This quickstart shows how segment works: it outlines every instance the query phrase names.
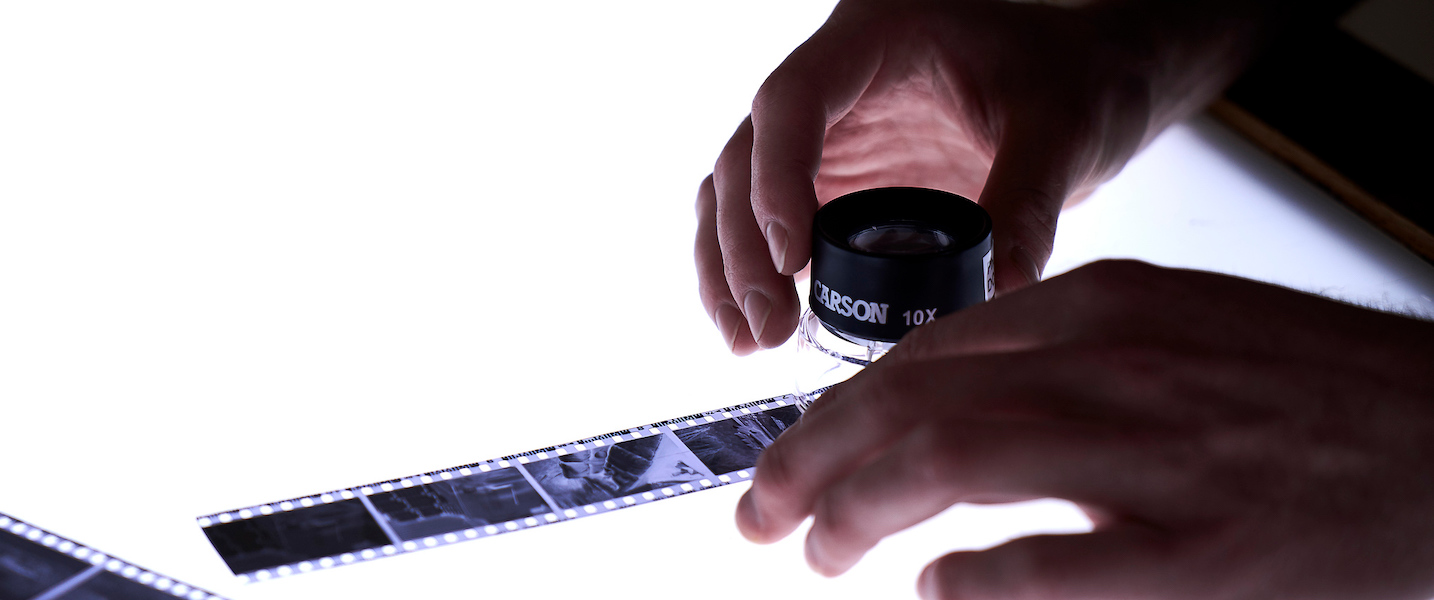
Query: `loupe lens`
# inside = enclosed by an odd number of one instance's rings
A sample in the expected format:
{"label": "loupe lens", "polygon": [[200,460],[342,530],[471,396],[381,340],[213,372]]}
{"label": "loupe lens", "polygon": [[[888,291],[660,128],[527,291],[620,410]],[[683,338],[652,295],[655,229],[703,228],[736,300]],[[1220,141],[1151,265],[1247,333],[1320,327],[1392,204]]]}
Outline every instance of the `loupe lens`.
{"label": "loupe lens", "polygon": [[814,223],[811,270],[812,282],[809,306],[825,328],[846,339],[896,343],[908,330],[970,305],[985,301],[995,292],[992,265],[991,219],[979,205],[958,195],[924,188],[878,188],[849,194],[833,200],[817,211]]}
{"label": "loupe lens", "polygon": [[870,227],[851,236],[848,242],[855,249],[875,254],[888,255],[908,255],[927,254],[941,251],[954,245],[954,240],[948,235],[940,231],[916,225],[898,224],[889,224]]}

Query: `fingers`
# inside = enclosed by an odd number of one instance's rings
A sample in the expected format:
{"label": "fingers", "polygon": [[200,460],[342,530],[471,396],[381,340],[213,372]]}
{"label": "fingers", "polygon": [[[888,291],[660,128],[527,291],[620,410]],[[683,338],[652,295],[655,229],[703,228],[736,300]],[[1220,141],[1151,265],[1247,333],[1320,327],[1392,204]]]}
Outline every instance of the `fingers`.
{"label": "fingers", "polygon": [[[1116,341],[1128,347],[1131,342],[1149,343],[1171,333],[1171,319],[1184,319],[1189,305],[1207,313],[1213,305],[1207,299],[1191,299],[1188,286],[1223,289],[1231,279],[1167,269],[1133,260],[1104,260],[1088,264],[1036,285],[1003,294],[990,301],[968,307],[911,330],[882,361],[927,360],[993,353],[1024,352],[1070,344],[1086,346],[1080,352],[1089,357],[1118,348]],[[1246,304],[1228,306],[1230,319],[1248,318],[1252,311]],[[1221,342],[1228,340],[1212,329],[1210,335]]]}
{"label": "fingers", "polygon": [[1184,577],[1185,587],[1173,587],[1170,570],[1176,548],[1168,534],[1135,524],[1123,523],[1107,529],[1080,535],[1053,535],[1022,538],[985,551],[951,553],[928,565],[919,578],[918,591],[924,600],[988,600],[1015,598],[1043,598],[1116,600],[1153,597],[1206,597],[1199,577]]}
{"label": "fingers", "polygon": [[806,540],[807,560],[814,570],[831,577],[846,571],[883,538],[932,517],[957,502],[1007,502],[1046,497],[1057,497],[1108,505],[1148,494],[1137,480],[1111,472],[1114,464],[1127,473],[1141,471],[1141,458],[1119,443],[1115,430],[1103,427],[1073,427],[1068,424],[963,419],[922,424],[880,457],[823,492],[814,509],[814,522]]}
{"label": "fingers", "polygon": [[752,204],[757,225],[764,236],[772,263],[778,272],[790,275],[801,269],[810,259],[811,225],[818,201],[813,183],[820,167],[826,128],[848,112],[871,81],[880,65],[879,36],[871,34],[872,23],[861,18],[849,4],[838,7],[826,24],[784,60],[760,88],[753,103]]}
{"label": "fingers", "polygon": [[738,528],[749,540],[759,543],[771,543],[786,537],[811,513],[813,504],[820,491],[866,462],[898,438],[913,425],[912,420],[900,413],[864,410],[864,405],[855,409],[810,411],[793,427],[789,427],[777,441],[762,452],[757,463],[753,487],[740,499],[736,515]]}
{"label": "fingers", "polygon": [[699,187],[697,206],[698,225],[695,244],[695,261],[697,266],[700,298],[708,315],[718,327],[724,342],[733,353],[743,355],[753,352],[757,347],[741,311],[734,302],[732,293],[727,283],[717,231],[716,194],[712,176],[708,176]]}
{"label": "fingers", "polygon": [[1018,352],[1051,345],[1066,337],[1082,327],[1082,314],[1075,311],[1050,311],[1051,299],[1059,298],[1060,284],[1052,283],[1001,296],[990,301],[968,307],[910,331],[883,361],[902,360],[927,360],[979,354]]}
{"label": "fingers", "polygon": [[[813,182],[819,169],[826,126],[850,109],[874,73],[880,56],[857,52],[855,61],[849,42],[862,36],[848,35],[851,19],[838,17],[842,9],[768,77],[754,101],[752,115],[738,129],[720,155],[713,176],[716,201],[717,243],[732,307],[740,311],[747,327],[732,334],[723,326],[735,320],[726,303],[716,299],[717,309],[710,311],[735,353],[782,345],[796,328],[800,306],[791,277],[809,261],[811,226],[817,203]],[[704,295],[718,295],[719,286],[710,282]],[[746,336],[754,341],[750,347],[744,343]]]}
{"label": "fingers", "polygon": [[764,452],[758,460],[754,484],[738,506],[738,527],[747,538],[765,544],[789,535],[813,509],[817,499],[828,489],[874,459],[923,421],[959,414],[973,418],[1028,419],[1074,411],[1098,412],[1065,390],[1105,391],[1074,369],[1054,369],[1038,378],[992,378],[989,373],[1035,373],[1036,359],[1022,355],[996,355],[934,361],[904,361],[885,364],[885,358],[847,382],[825,393],[817,405]]}
{"label": "fingers", "polygon": [[745,328],[757,347],[770,348],[782,344],[795,329],[800,306],[791,277],[777,272],[772,266],[766,241],[754,218],[750,196],[751,181],[752,125],[750,117],[741,124],[720,155],[712,177],[716,199],[716,234],[727,286],[733,300],[745,319]]}
{"label": "fingers", "polygon": [[1079,339],[1088,342],[1128,335],[1138,318],[1137,312],[1147,308],[1152,300],[1141,289],[1164,272],[1157,267],[1134,261],[1099,261],[1045,281],[1042,285],[1028,287],[1003,294],[991,301],[968,307],[910,331],[883,361],[904,360],[926,360],[982,354],[1020,352],[1052,347]]}
{"label": "fingers", "polygon": [[1074,158],[1075,147],[1064,142],[1054,128],[1043,128],[1028,122],[1015,122],[1004,131],[988,178],[979,201],[992,217],[997,293],[1001,294],[1016,290],[1039,281],[1045,265],[1051,256],[1059,213],[1066,198],[1073,190],[1074,183],[1081,178],[1080,166]]}

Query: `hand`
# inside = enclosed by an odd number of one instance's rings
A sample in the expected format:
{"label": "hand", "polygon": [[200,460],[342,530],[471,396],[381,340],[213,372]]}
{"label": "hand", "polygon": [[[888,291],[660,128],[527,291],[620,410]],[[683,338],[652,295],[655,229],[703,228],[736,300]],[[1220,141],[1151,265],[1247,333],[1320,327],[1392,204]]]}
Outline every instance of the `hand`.
{"label": "hand", "polygon": [[[811,221],[817,206],[845,193],[879,186],[904,185],[941,189],[979,200],[993,217],[997,291],[1010,291],[1037,281],[1051,252],[1058,214],[1065,200],[1082,197],[1116,173],[1137,150],[1164,127],[1204,105],[1242,65],[1253,32],[1230,24],[1258,19],[1225,15],[1223,20],[1121,6],[1074,9],[992,0],[849,0],[841,3],[821,29],[787,58],[758,91],[751,113],[721,152],[713,172],[699,187],[696,253],[702,301],[730,347],[738,355],[782,344],[795,329],[799,306],[791,277],[809,261]],[[1239,13],[1262,2],[1250,0],[1225,13]],[[1198,14],[1220,13],[1210,6],[1229,2],[1208,2]]]}
{"label": "hand", "polygon": [[738,504],[737,525],[752,541],[771,542],[790,534],[808,515],[815,517],[805,545],[810,566],[827,576],[844,572],[881,538],[926,519],[957,502],[991,503],[1046,497],[1065,498],[1085,508],[1096,524],[1092,534],[1025,537],[986,551],[951,553],[928,565],[919,582],[924,598],[1428,598],[1434,595],[1434,378],[1434,324],[1366,310],[1246,280],[1127,262],[1107,262],[1087,267],[938,320],[912,332],[892,353],[829,392],[761,455],[751,488]]}

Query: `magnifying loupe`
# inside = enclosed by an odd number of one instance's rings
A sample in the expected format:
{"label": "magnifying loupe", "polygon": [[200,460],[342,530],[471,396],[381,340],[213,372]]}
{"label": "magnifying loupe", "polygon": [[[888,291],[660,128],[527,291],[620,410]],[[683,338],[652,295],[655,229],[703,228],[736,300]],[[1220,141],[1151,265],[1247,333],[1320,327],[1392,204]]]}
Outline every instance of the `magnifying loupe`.
{"label": "magnifying loupe", "polygon": [[909,330],[971,305],[988,300],[995,293],[990,216],[979,205],[963,197],[938,190],[904,187],[868,189],[839,197],[818,210],[814,219],[811,266],[811,291],[798,327],[798,354],[800,362],[796,393],[799,407],[805,412],[825,389],[850,377],[889,351]]}

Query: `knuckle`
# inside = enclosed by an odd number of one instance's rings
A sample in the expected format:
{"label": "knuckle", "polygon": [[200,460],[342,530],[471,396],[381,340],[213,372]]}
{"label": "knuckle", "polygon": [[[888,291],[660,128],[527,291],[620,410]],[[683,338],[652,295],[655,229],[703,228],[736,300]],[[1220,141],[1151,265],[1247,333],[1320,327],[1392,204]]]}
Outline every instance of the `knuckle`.
{"label": "knuckle", "polygon": [[799,486],[799,470],[792,463],[792,458],[782,443],[775,443],[763,451],[759,457],[756,470],[756,477],[764,489],[765,493],[782,498],[789,498],[798,494]]}
{"label": "knuckle", "polygon": [[860,519],[853,516],[852,504],[847,493],[835,490],[820,498],[813,510],[813,524],[824,529],[826,538],[848,542],[858,541],[864,538]]}
{"label": "knuckle", "polygon": [[[1084,349],[1081,356],[1071,356],[1062,368],[1074,372],[1092,373],[1108,382],[1108,393],[1117,398],[1160,398],[1168,417],[1173,417],[1176,411],[1197,410],[1198,404],[1190,404],[1185,401],[1205,387],[1209,371],[1202,370],[1205,365],[1198,352],[1185,347],[1174,347],[1155,341],[1145,341],[1138,339],[1123,339],[1095,344]],[[1120,338],[1134,338],[1118,332],[1123,326],[1112,327]]]}
{"label": "knuckle", "polygon": [[855,413],[855,421],[867,424],[874,429],[887,429],[899,422],[906,420],[907,415],[920,411],[915,405],[921,396],[920,388],[910,375],[912,370],[903,363],[873,374],[879,378],[870,381],[870,385],[864,386],[866,393],[851,399],[851,408]]}
{"label": "knuckle", "polygon": [[715,213],[715,199],[716,201],[714,178],[714,174],[709,174],[703,180],[699,186],[695,202],[695,209],[698,219],[701,220],[708,218]]}
{"label": "knuckle", "polygon": [[923,574],[924,583],[922,597],[926,600],[959,600],[969,597],[959,593],[955,586],[962,579],[954,573],[959,567],[961,553],[953,553],[938,558],[926,567],[927,573]]}
{"label": "knuckle", "polygon": [[[1051,191],[1028,187],[1023,187],[999,193],[1001,201],[986,200],[993,213],[998,236],[1011,246],[1025,249],[1039,272],[1043,269],[1053,253],[1058,217],[1066,198],[1064,194],[1057,196]],[[1002,251],[1000,265],[1009,265],[1006,252]]]}
{"label": "knuckle", "polygon": [[[897,358],[891,362],[904,361],[917,361],[931,359],[950,354],[953,342],[959,339],[963,332],[967,331],[967,321],[963,320],[962,313],[956,313],[952,315],[946,315],[931,323],[916,327],[905,334],[894,350],[890,358]],[[912,368],[904,364],[892,367],[898,370],[908,370]],[[920,376],[913,372],[909,375]]]}
{"label": "knuckle", "polygon": [[763,114],[781,98],[785,96],[784,89],[784,80],[780,78],[781,72],[780,68],[760,86],[754,96],[750,107],[755,119],[759,120]]}
{"label": "knuckle", "polygon": [[933,330],[937,328],[933,325],[931,326],[917,327],[909,331],[904,335],[895,349],[899,356],[914,358],[928,356],[932,350],[936,350],[938,334]]}
{"label": "knuckle", "polygon": [[959,475],[968,471],[964,466],[970,463],[965,459],[968,450],[962,442],[963,436],[957,435],[954,427],[930,427],[920,429],[914,442],[918,456],[905,462],[906,476],[923,489],[940,489],[951,487]]}
{"label": "knuckle", "polygon": [[991,598],[1008,598],[1016,600],[1030,600],[1068,597],[1067,590],[1060,589],[1044,579],[1035,563],[1038,559],[1024,552],[1011,552],[1009,547],[996,550],[1000,556],[993,555],[991,551],[977,553],[961,552],[950,554],[939,559],[933,566],[937,571],[936,583],[939,590],[939,598],[953,600],[975,600]]}
{"label": "knuckle", "polygon": [[1053,248],[1053,242],[1057,229],[1060,208],[1065,202],[1065,196],[1056,197],[1049,190],[1030,188],[1023,188],[1017,192],[1029,201],[1021,203],[1021,221],[1024,231],[1019,232],[1028,244],[1039,244],[1036,248],[1044,252],[1048,256]]}
{"label": "knuckle", "polygon": [[1103,260],[1094,262],[1080,270],[1085,273],[1085,277],[1088,282],[1104,290],[1138,287],[1149,281],[1158,268],[1148,263],[1136,260],[1121,259],[1119,260]]}
{"label": "knuckle", "polygon": [[1078,310],[1098,323],[1114,324],[1128,321],[1141,315],[1149,313],[1153,302],[1157,302],[1153,282],[1163,270],[1147,263],[1131,260],[1106,260],[1090,264],[1078,270],[1066,298]]}
{"label": "knuckle", "polygon": [[728,244],[723,246],[723,277],[731,296],[734,300],[743,297],[748,292],[757,288],[749,264],[743,261],[744,256],[737,251],[735,244]]}
{"label": "knuckle", "polygon": [[978,553],[968,552],[957,552],[940,557],[928,567],[932,572],[928,599],[947,600],[979,600],[995,597],[1011,598],[1011,590],[996,581],[997,574],[991,569],[981,563],[985,562]]}
{"label": "knuckle", "polygon": [[705,279],[699,279],[698,288],[699,298],[709,318],[715,322],[717,315],[717,311],[724,305],[732,305],[732,300],[730,294],[725,286],[719,286]]}
{"label": "knuckle", "polygon": [[771,109],[795,101],[805,101],[801,99],[818,97],[817,86],[808,80],[806,76],[789,64],[783,64],[759,87],[752,101],[752,112],[754,120]]}
{"label": "knuckle", "polygon": [[861,418],[872,426],[888,429],[902,428],[932,414],[934,410],[948,404],[949,391],[931,378],[931,364],[913,360],[903,360],[883,369],[877,374],[879,378],[871,381],[863,388],[868,391],[859,401],[858,406],[862,411]]}
{"label": "knuckle", "polygon": [[751,154],[734,138],[719,154],[715,164],[713,177],[714,191],[721,189],[718,184],[725,185],[731,183],[732,178],[741,178],[740,174],[750,169]]}

